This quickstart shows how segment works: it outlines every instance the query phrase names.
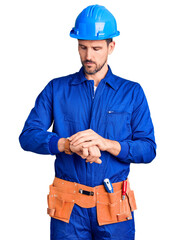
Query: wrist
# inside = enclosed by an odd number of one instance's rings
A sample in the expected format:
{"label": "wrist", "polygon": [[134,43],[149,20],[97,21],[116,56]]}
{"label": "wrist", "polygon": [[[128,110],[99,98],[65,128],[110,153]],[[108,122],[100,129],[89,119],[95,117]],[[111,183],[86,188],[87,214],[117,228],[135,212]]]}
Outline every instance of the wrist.
{"label": "wrist", "polygon": [[116,156],[120,153],[121,149],[121,146],[119,142],[112,140],[107,139],[107,144],[106,142],[107,147],[106,151],[107,151],[112,154]]}
{"label": "wrist", "polygon": [[65,138],[65,141],[64,150],[66,154],[72,155],[73,153],[70,148],[70,141],[68,137],[66,140]]}
{"label": "wrist", "polygon": [[66,139],[64,138],[60,138],[58,142],[58,148],[60,152],[64,152],[65,150],[65,143]]}

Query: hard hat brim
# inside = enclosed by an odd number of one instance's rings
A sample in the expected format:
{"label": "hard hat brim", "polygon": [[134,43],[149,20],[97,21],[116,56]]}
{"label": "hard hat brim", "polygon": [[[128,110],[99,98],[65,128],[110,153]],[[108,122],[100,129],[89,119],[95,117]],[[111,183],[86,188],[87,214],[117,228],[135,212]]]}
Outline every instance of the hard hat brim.
{"label": "hard hat brim", "polygon": [[76,34],[72,29],[70,32],[70,37],[77,39],[84,40],[103,40],[116,37],[120,35],[120,32],[118,31],[115,33],[111,35],[105,35],[107,36],[102,35],[101,37],[101,35],[97,36],[82,36],[78,34],[80,33]]}

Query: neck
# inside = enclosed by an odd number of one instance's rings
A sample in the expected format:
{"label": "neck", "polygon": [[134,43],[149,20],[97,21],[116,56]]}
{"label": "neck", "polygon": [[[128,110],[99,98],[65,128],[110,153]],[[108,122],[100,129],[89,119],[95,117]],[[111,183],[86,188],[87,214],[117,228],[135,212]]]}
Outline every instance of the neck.
{"label": "neck", "polygon": [[97,86],[98,86],[99,82],[103,79],[104,79],[108,71],[108,67],[107,62],[102,69],[96,73],[94,74],[89,74],[85,73],[85,77],[89,80],[94,80],[94,85]]}

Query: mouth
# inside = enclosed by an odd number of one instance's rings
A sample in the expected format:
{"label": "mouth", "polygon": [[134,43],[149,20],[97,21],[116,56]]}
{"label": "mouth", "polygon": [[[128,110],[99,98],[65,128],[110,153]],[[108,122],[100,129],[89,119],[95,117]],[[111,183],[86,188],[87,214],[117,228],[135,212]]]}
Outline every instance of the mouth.
{"label": "mouth", "polygon": [[84,65],[89,66],[91,66],[95,64],[94,62],[90,61],[86,61],[85,60]]}

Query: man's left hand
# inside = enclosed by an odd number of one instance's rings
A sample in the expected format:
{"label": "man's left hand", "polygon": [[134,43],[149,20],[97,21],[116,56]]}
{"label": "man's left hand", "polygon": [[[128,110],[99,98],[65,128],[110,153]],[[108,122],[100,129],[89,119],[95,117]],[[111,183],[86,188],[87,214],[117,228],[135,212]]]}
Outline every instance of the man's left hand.
{"label": "man's left hand", "polygon": [[102,137],[95,132],[91,129],[87,129],[89,130],[82,131],[75,134],[70,137],[69,140],[71,141],[70,144],[74,146],[76,146],[80,144],[82,145],[82,147],[88,148],[94,146],[98,146],[98,148],[102,151],[106,151],[108,148],[108,139],[106,139]]}
{"label": "man's left hand", "polygon": [[101,151],[106,151],[115,156],[116,156],[120,153],[121,149],[121,146],[119,142],[112,140],[106,139],[102,137],[91,129],[89,129],[87,130],[81,131],[73,135],[69,138],[71,142],[70,143],[71,145],[76,146],[80,144],[84,148],[88,148],[93,146],[97,146]]}

